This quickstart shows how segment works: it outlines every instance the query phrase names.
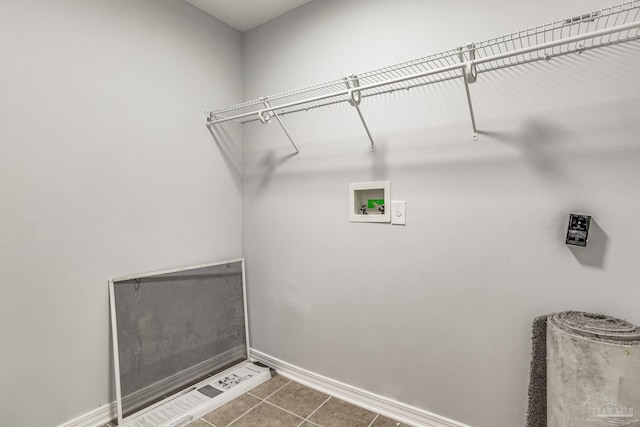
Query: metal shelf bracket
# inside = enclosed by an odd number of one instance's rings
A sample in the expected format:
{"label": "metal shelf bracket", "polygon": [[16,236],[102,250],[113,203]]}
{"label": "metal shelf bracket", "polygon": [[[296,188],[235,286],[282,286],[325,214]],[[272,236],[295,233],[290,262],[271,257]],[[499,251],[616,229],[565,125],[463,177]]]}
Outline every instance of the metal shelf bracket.
{"label": "metal shelf bracket", "polygon": [[371,143],[370,148],[371,151],[375,151],[375,144],[366,122],[359,106],[361,102],[361,92],[358,88],[360,87],[359,79],[355,75],[351,75],[345,78],[345,83],[348,90],[348,101],[356,110],[358,114],[366,132]]}
{"label": "metal shelf bracket", "polygon": [[275,118],[292,145],[299,159],[300,152],[278,114],[273,110],[271,105],[267,98],[263,98],[262,101],[266,109],[258,111],[259,120],[264,124],[271,123],[272,119]]}
{"label": "metal shelf bracket", "polygon": [[[458,48],[458,55],[460,62],[464,64],[462,71],[463,71],[463,77],[470,115],[472,127],[472,141],[478,141],[478,133],[476,125],[474,112],[471,97],[469,85],[477,81],[477,68],[475,63],[476,57],[476,49],[474,43],[470,43],[465,46]],[[468,59],[465,59],[465,51],[468,55]]]}

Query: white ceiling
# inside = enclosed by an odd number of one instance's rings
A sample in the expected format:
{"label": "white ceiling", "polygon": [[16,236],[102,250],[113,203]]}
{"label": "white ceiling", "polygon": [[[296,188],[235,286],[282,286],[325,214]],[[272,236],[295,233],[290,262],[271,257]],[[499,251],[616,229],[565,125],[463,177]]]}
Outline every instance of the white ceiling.
{"label": "white ceiling", "polygon": [[184,0],[189,3],[240,31],[245,32],[306,3],[312,0]]}

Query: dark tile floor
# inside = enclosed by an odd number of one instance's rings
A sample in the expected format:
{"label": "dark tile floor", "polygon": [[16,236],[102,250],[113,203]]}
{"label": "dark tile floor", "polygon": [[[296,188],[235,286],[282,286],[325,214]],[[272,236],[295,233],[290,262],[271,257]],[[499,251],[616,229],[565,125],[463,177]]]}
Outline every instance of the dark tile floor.
{"label": "dark tile floor", "polygon": [[[277,375],[268,381],[190,424],[191,427],[375,427],[407,427],[406,425],[332,397],[287,379],[281,376]],[[115,422],[102,427],[115,427]]]}

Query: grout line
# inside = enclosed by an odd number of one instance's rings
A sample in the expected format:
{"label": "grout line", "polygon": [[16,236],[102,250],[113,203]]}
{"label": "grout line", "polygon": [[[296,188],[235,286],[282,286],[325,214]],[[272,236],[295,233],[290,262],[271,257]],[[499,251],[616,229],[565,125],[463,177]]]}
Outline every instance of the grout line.
{"label": "grout line", "polygon": [[302,425],[303,423],[308,422],[316,426],[321,427],[320,425],[308,419],[323,406],[331,397],[330,396],[324,401],[310,414],[306,418],[299,415],[293,412],[275,404],[267,400],[270,397],[279,391],[292,382],[293,381],[289,381],[289,382],[285,384],[277,390],[272,393],[264,399],[263,398],[263,403],[266,403],[276,408],[293,415],[301,420],[300,424],[298,424],[298,427]]}
{"label": "grout line", "polygon": [[199,418],[199,420],[200,420],[212,426],[212,427],[216,427],[215,425],[203,418]]}
{"label": "grout line", "polygon": [[307,418],[311,417],[314,414],[323,406],[333,397],[329,396],[326,400],[315,409]]}
{"label": "grout line", "polygon": [[227,427],[231,426],[234,423],[248,413],[254,409],[258,406],[264,402],[262,401],[261,401],[255,405],[248,410],[232,421],[228,424],[227,423]]}
{"label": "grout line", "polygon": [[292,412],[273,403],[265,400],[264,403],[269,404],[274,407],[283,411],[291,414],[297,417],[298,418],[302,419],[302,423],[303,422],[306,420],[302,417]]}
{"label": "grout line", "polygon": [[305,423],[307,423],[312,425],[314,426],[321,427],[323,427],[318,424],[309,420],[304,420],[296,427],[300,427]]}
{"label": "grout line", "polygon": [[276,393],[281,390],[286,386],[291,383],[291,379],[289,381],[263,399],[248,392],[246,393],[260,400],[260,402],[255,405],[235,419],[228,424],[227,423],[227,427],[231,426],[233,424],[245,415],[247,414],[258,406],[262,403],[266,402],[267,403],[271,403],[266,401],[266,399],[270,397]]}
{"label": "grout line", "polygon": [[311,413],[297,426],[299,427],[306,421],[317,426],[319,426],[320,425],[313,422],[308,419],[314,414],[325,404],[331,399],[331,396],[330,396],[321,404]]}
{"label": "grout line", "polygon": [[278,392],[291,383],[291,380],[287,380],[289,381],[283,385],[279,388],[264,398],[262,398],[253,394],[249,391],[248,394],[261,400],[264,401]]}

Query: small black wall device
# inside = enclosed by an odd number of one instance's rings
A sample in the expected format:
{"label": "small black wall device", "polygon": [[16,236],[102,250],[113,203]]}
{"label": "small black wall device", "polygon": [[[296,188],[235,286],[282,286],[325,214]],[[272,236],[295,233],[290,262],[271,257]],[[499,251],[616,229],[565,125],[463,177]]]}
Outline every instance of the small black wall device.
{"label": "small black wall device", "polygon": [[591,216],[574,214],[570,214],[569,222],[566,240],[566,244],[570,245],[586,247],[587,244],[588,234],[590,226]]}

